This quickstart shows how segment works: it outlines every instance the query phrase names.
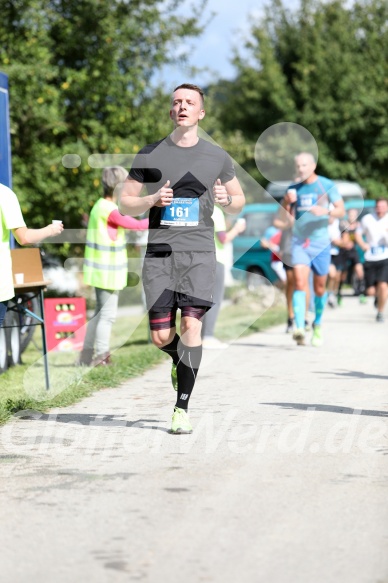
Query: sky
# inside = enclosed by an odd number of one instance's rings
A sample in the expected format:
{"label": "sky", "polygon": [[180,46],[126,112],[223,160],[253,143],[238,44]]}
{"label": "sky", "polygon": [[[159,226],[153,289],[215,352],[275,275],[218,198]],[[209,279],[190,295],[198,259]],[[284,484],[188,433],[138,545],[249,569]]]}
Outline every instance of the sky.
{"label": "sky", "polygon": [[[254,19],[259,19],[267,2],[263,0],[209,0],[205,10],[204,10],[202,23],[206,21],[214,11],[215,15],[207,25],[203,34],[198,38],[178,47],[178,53],[186,50],[189,54],[189,64],[199,68],[206,67],[212,71],[204,71],[193,75],[188,73],[187,68],[180,66],[171,66],[165,67],[160,75],[156,80],[168,86],[176,85],[182,82],[187,81],[204,86],[218,78],[233,79],[235,75],[235,71],[231,62],[233,55],[233,47],[242,47],[244,41],[249,35],[250,27]],[[291,9],[298,7],[298,0],[285,0],[284,4]],[[193,0],[186,0],[180,11],[191,5]]]}

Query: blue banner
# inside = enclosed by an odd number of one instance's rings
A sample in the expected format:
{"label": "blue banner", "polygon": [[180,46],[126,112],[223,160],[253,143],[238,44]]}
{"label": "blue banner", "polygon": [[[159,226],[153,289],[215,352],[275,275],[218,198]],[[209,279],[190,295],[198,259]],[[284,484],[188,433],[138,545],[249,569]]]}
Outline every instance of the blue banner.
{"label": "blue banner", "polygon": [[0,183],[4,184],[12,189],[11,157],[10,131],[9,112],[8,76],[0,72]]}

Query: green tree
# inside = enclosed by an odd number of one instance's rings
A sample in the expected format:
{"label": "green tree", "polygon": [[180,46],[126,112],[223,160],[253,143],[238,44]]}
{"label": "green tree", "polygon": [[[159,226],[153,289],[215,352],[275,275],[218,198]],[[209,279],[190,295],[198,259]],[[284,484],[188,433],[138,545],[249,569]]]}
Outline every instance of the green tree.
{"label": "green tree", "polygon": [[[100,178],[102,170],[90,168],[88,157],[93,153],[134,154],[146,142],[153,141],[169,131],[170,126],[167,113],[169,95],[161,89],[152,88],[151,78],[162,65],[175,60],[174,47],[187,37],[195,37],[201,32],[200,13],[207,0],[202,0],[196,7],[182,15],[176,10],[184,0],[110,0],[2,0],[1,5],[0,38],[0,69],[9,75],[14,187],[20,198],[30,226],[37,226],[55,216],[63,219],[67,227],[78,228],[83,213],[88,212],[101,192]],[[66,154],[78,154],[82,161],[80,167],[64,168],[61,158]]]}
{"label": "green tree", "polygon": [[219,104],[219,119],[225,132],[242,131],[246,140],[253,145],[263,131],[273,124],[286,121],[300,124],[311,132],[319,145],[319,170],[332,177],[359,180],[373,197],[387,192],[388,180],[388,169],[385,162],[388,156],[388,126],[387,122],[388,100],[388,5],[386,0],[361,0],[349,6],[340,1],[323,2],[311,0],[302,0],[299,11],[291,12],[278,0],[273,0],[262,19],[252,27],[250,40],[246,44],[244,52],[239,51],[234,60],[238,73],[236,79],[213,89]]}

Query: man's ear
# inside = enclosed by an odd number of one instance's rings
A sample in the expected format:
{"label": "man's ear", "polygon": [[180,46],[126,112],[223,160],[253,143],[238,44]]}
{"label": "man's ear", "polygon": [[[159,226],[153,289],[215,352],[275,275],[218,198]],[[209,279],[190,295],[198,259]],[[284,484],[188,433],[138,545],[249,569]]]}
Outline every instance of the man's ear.
{"label": "man's ear", "polygon": [[202,119],[204,118],[206,113],[205,110],[201,110],[199,115],[199,119],[203,120]]}
{"label": "man's ear", "polygon": [[173,110],[172,112],[171,108],[169,112],[170,119],[172,119]]}

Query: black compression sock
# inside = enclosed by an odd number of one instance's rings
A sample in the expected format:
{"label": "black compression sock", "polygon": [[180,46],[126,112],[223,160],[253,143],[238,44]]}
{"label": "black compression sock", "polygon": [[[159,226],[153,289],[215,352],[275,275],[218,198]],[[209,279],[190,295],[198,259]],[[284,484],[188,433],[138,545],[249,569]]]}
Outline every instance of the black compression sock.
{"label": "black compression sock", "polygon": [[177,347],[178,349],[178,343],[180,339],[179,335],[175,333],[175,336],[170,344],[167,345],[161,348],[162,351],[168,354],[172,359],[174,364],[177,365],[179,361],[179,357]]}
{"label": "black compression sock", "polygon": [[194,347],[189,347],[180,342],[178,347],[179,361],[177,367],[178,389],[176,407],[177,407],[187,410],[190,397],[193,390],[202,356],[202,345]]}

